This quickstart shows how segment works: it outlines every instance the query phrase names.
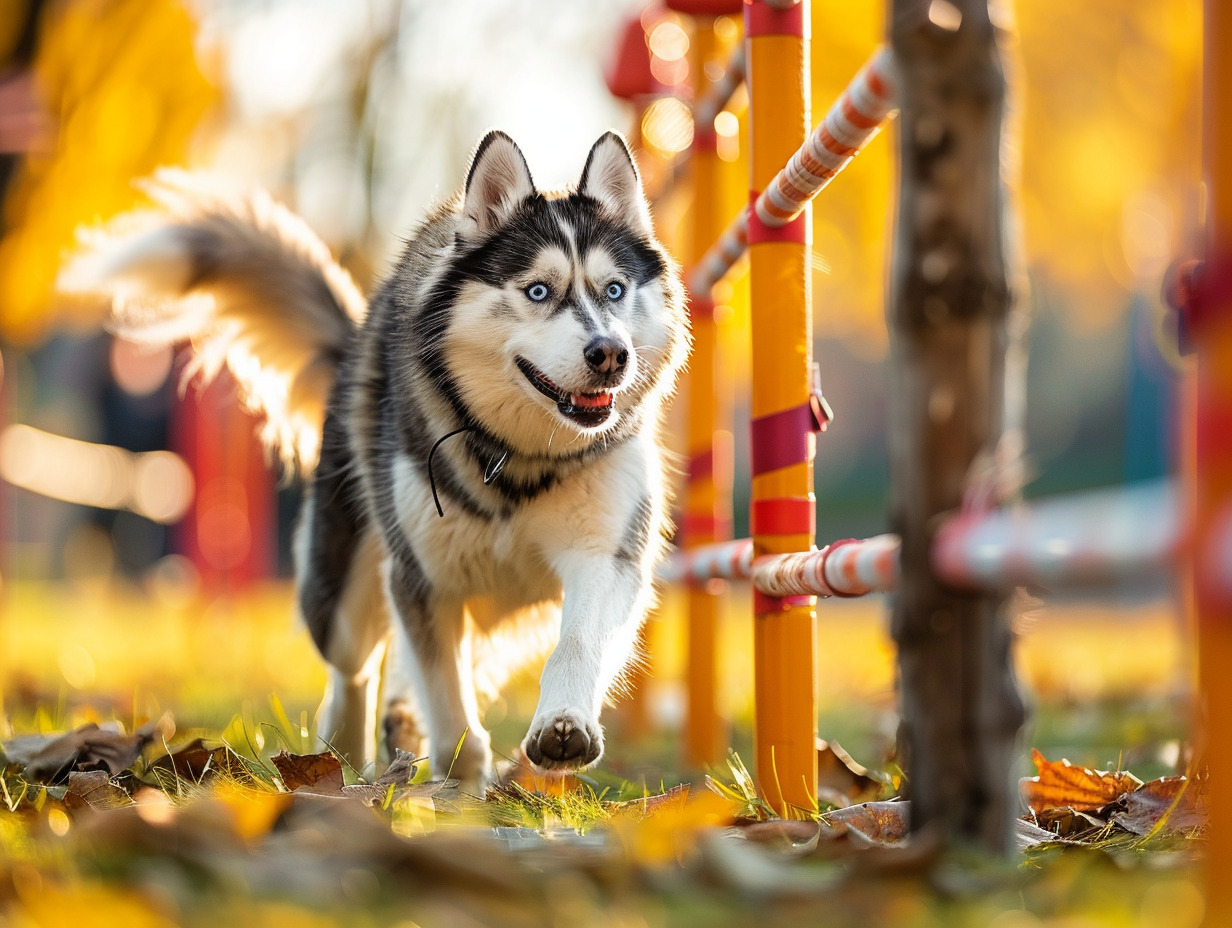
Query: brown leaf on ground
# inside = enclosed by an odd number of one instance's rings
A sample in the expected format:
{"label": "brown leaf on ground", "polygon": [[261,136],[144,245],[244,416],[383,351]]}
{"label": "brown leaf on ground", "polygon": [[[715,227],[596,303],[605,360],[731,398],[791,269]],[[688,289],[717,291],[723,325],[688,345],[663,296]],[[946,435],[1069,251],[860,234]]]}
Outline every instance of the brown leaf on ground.
{"label": "brown leaf on ground", "polygon": [[817,739],[818,798],[838,806],[846,806],[857,802],[873,800],[880,794],[884,784],[866,768],[855,761],[838,743]]}
{"label": "brown leaf on ground", "polygon": [[65,804],[70,809],[88,806],[97,809],[111,809],[130,805],[134,802],[126,791],[113,783],[109,774],[101,770],[71,771],[68,776]]}
{"label": "brown leaf on ground", "polygon": [[663,793],[632,800],[607,802],[603,802],[603,808],[614,816],[626,816],[640,819],[654,813],[666,811],[680,811],[688,800],[690,787],[687,783],[668,789]]}
{"label": "brown leaf on ground", "polygon": [[150,764],[150,771],[158,780],[160,786],[169,787],[167,780],[183,780],[198,784],[217,776],[223,776],[241,782],[251,782],[254,778],[243,760],[226,745],[213,748],[207,747],[203,738],[197,738],[173,752],[160,757]]}
{"label": "brown leaf on ground", "polygon": [[1110,819],[1113,823],[1136,835],[1144,836],[1151,833],[1162,820],[1162,833],[1188,832],[1207,825],[1209,810],[1206,780],[1176,776],[1163,778],[1148,782],[1135,791],[1125,795],[1118,805],[1123,804],[1125,809],[1111,813]]}
{"label": "brown leaf on ground", "polygon": [[378,788],[399,787],[408,786],[418,770],[418,766],[415,756],[411,753],[399,750],[394,759],[380,776],[373,781],[371,785]]}
{"label": "brown leaf on ground", "polygon": [[822,816],[822,821],[832,826],[845,829],[849,836],[858,837],[876,845],[892,846],[903,842],[908,834],[908,823],[909,803],[902,801],[880,801],[863,803],[832,811]]}
{"label": "brown leaf on ground", "polygon": [[1035,814],[1035,823],[1052,835],[1067,838],[1081,838],[1091,836],[1108,829],[1108,822],[1096,816],[1068,807],[1044,810]]}
{"label": "brown leaf on ground", "polygon": [[1020,850],[1026,850],[1040,845],[1053,844],[1068,844],[1075,843],[1071,839],[1061,837],[1029,821],[1022,819],[1017,819],[1014,824],[1014,838],[1015,846]]}
{"label": "brown leaf on ground", "polygon": [[[158,729],[158,722],[149,722],[130,735],[116,728],[103,728],[91,723],[42,745],[31,753],[25,766],[25,774],[29,779],[49,784],[65,782],[71,771],[101,771],[109,775],[115,775],[126,769],[136,761],[144,747],[152,741]],[[6,747],[6,755],[13,759]]]}
{"label": "brown leaf on ground", "polygon": [[270,758],[288,790],[324,796],[343,796],[343,772],[341,763],[335,755],[329,752],[307,755],[295,755],[284,750]]}
{"label": "brown leaf on ground", "polygon": [[1020,790],[1024,801],[1036,815],[1048,809],[1069,807],[1079,811],[1091,811],[1101,808],[1124,794],[1138,789],[1143,783],[1130,773],[1122,771],[1109,772],[1074,766],[1067,760],[1049,761],[1036,749],[1032,753],[1038,776],[1023,778],[1020,782]]}
{"label": "brown leaf on ground", "polygon": [[443,781],[430,782],[412,786],[410,782],[418,771],[418,765],[413,754],[399,750],[397,755],[382,774],[371,783],[360,783],[341,787],[339,794],[360,799],[369,805],[383,805],[387,799],[395,800],[415,795],[424,796],[436,795],[444,785]]}

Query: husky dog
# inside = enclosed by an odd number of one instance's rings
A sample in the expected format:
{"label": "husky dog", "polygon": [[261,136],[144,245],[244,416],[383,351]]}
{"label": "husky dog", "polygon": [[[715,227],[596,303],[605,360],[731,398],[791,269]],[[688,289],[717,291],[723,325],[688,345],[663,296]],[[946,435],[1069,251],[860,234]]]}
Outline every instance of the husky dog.
{"label": "husky dog", "polygon": [[634,655],[637,631],[651,602],[653,570],[664,549],[668,501],[659,433],[664,407],[687,353],[688,331],[677,267],[655,239],[638,171],[622,137],[608,132],[592,147],[575,193],[538,192],[519,147],[504,133],[492,132],[479,142],[462,193],[434,211],[412,237],[370,305],[303,222],[262,195],[234,199],[209,194],[189,175],[162,172],[149,190],[168,210],[108,231],[61,278],[69,289],[103,291],[113,297],[115,328],[124,337],[159,343],[189,338],[197,350],[190,368],[210,376],[226,365],[250,407],[264,416],[263,435],[287,464],[312,475],[295,540],[298,608],[329,668],[329,687],[318,718],[318,733],[359,765],[375,759],[380,667],[392,634],[384,729],[391,747],[420,750],[426,733],[434,773],[482,786],[492,775],[492,751],[479,717],[477,684],[502,682],[544,639],[557,641],[544,666],[538,705],[522,748],[540,769],[569,769],[594,763],[604,750],[599,707]]}

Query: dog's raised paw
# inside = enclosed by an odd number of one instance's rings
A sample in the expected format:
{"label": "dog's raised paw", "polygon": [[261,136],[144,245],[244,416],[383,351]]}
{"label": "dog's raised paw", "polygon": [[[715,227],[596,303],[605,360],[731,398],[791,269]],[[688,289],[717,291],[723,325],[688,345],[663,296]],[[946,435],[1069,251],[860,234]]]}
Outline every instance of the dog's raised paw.
{"label": "dog's raised paw", "polygon": [[603,753],[603,740],[597,725],[586,723],[573,713],[565,712],[533,725],[523,744],[523,750],[532,763],[543,769],[566,769],[583,767],[596,762]]}

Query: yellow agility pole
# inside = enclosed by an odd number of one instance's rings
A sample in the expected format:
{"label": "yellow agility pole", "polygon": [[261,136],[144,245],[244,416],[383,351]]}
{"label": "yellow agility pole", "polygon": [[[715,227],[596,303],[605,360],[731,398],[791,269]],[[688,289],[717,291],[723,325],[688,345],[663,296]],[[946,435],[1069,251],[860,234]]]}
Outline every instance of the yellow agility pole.
{"label": "yellow agility pole", "polygon": [[1193,546],[1193,600],[1196,610],[1201,691],[1205,701],[1204,750],[1210,776],[1205,925],[1223,925],[1232,920],[1232,885],[1227,878],[1232,869],[1232,749],[1226,736],[1232,725],[1232,589],[1222,575],[1226,567],[1220,560],[1219,528],[1225,515],[1232,510],[1232,185],[1226,171],[1232,160],[1232,62],[1227,53],[1232,41],[1232,9],[1217,0],[1205,3],[1203,163],[1207,197],[1204,266],[1188,306],[1183,308],[1197,356],[1194,386],[1194,477],[1190,499],[1195,534]]}
{"label": "yellow agility pole", "polygon": [[[731,428],[730,386],[715,381],[720,340],[710,289],[689,293],[694,345],[686,387],[688,475],[680,530],[686,549],[723,541],[731,537],[731,442],[716,441],[716,430]],[[693,586],[688,591],[686,710],[684,753],[687,764],[699,768],[721,762],[728,743],[727,724],[719,699],[718,670],[718,628],[720,601],[711,589]],[[719,167],[713,116],[703,111],[696,118],[690,164],[692,175],[691,252],[695,258],[703,253],[723,228],[718,209]],[[705,99],[707,83],[706,66],[715,56],[718,43],[714,28],[716,9],[695,16],[690,66],[694,81],[694,99]],[[738,5],[725,12],[739,12]]]}
{"label": "yellow agility pole", "polygon": [[[811,289],[808,254],[812,211],[807,205],[794,220],[776,229],[765,225],[754,210],[748,217],[752,327],[751,447],[753,479],[750,515],[755,555],[809,551],[815,538],[812,466],[817,424],[812,367]],[[757,774],[762,795],[781,814],[816,807],[815,597],[806,596],[771,597],[754,592],[755,745]],[[751,203],[804,143],[810,123],[807,41],[808,2],[752,0],[745,5],[751,132]]]}

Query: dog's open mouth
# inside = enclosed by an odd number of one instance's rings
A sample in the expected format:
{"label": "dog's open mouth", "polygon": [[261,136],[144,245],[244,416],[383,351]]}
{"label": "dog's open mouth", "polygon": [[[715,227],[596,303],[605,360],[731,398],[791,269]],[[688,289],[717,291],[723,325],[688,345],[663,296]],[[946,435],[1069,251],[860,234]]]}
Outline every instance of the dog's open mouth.
{"label": "dog's open mouth", "polygon": [[585,427],[594,427],[602,424],[609,418],[613,409],[614,396],[609,390],[593,393],[573,393],[564,391],[542,372],[523,358],[519,357],[515,360],[519,370],[538,391],[556,403],[561,415]]}

